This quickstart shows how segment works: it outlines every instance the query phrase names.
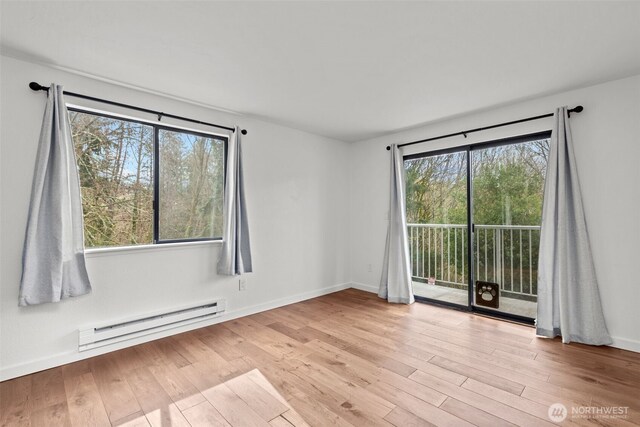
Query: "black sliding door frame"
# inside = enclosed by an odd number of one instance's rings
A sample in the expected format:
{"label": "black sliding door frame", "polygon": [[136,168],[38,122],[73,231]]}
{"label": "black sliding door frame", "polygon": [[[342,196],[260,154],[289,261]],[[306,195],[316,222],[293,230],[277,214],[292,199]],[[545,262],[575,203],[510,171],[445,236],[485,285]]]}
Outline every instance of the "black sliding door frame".
{"label": "black sliding door frame", "polygon": [[530,325],[534,325],[535,319],[510,313],[480,307],[474,304],[475,280],[474,256],[473,249],[475,241],[475,229],[473,221],[473,178],[472,155],[473,151],[527,142],[533,140],[550,138],[551,130],[540,132],[464,145],[412,154],[403,156],[403,161],[456,153],[466,153],[467,218],[467,233],[469,237],[467,249],[467,261],[469,266],[468,281],[468,299],[467,306],[414,295],[416,301],[455,309],[504,319]]}

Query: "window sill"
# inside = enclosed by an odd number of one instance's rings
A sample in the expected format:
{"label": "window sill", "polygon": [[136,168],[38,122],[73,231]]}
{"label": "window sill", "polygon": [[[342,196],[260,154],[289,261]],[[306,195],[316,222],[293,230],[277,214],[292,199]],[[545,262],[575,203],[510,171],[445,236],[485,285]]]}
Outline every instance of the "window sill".
{"label": "window sill", "polygon": [[178,249],[186,249],[207,246],[221,246],[223,242],[222,240],[208,240],[206,241],[182,242],[173,243],[151,244],[131,246],[108,247],[102,248],[91,248],[85,250],[85,258],[91,258],[103,256],[126,254],[130,253],[151,252]]}

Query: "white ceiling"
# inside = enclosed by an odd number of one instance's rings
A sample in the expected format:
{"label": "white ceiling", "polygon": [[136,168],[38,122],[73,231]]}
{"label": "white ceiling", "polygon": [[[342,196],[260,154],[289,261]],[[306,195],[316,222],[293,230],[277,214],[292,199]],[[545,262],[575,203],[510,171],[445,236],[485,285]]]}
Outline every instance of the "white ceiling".
{"label": "white ceiling", "polygon": [[441,2],[258,2],[156,1],[152,2],[74,1],[1,1],[1,45],[4,52],[24,55],[44,62],[154,90],[347,141],[359,140],[505,103],[640,73],[640,2],[585,1]]}

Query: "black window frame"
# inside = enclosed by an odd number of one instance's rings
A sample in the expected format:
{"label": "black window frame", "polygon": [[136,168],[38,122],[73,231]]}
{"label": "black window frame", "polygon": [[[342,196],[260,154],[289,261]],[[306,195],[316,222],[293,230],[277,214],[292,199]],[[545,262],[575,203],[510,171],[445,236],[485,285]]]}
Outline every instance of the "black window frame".
{"label": "black window frame", "polygon": [[148,244],[97,247],[94,249],[111,248],[134,247],[148,245],[158,245],[174,243],[181,243],[215,241],[223,241],[223,236],[177,239],[159,239],[160,173],[160,154],[159,133],[160,129],[223,141],[223,180],[222,184],[223,188],[223,204],[226,197],[226,181],[227,159],[229,136],[189,129],[132,117],[109,113],[100,110],[88,109],[73,105],[67,105],[68,112],[75,112],[135,123],[152,127],[153,129],[153,154],[152,165],[153,187],[153,200],[152,204],[153,216],[153,235],[152,242]]}

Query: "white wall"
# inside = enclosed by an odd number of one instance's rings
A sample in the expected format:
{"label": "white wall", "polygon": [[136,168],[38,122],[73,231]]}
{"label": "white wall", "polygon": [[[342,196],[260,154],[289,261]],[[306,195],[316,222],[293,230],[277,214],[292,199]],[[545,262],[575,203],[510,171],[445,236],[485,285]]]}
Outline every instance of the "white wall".
{"label": "white wall", "polygon": [[[243,117],[229,114],[106,83],[58,70],[1,56],[0,149],[0,311],[0,380],[90,355],[96,352],[77,353],[77,331],[79,327],[220,297],[227,298],[229,317],[321,294],[348,286],[349,278],[348,245],[348,217],[345,213],[348,202],[349,147],[346,143]],[[237,279],[217,276],[214,269],[220,244],[212,244],[88,256],[87,264],[94,290],[90,295],[39,306],[18,307],[18,294],[21,269],[21,256],[37,143],[46,94],[32,92],[27,86],[30,81],[64,84],[67,90],[228,125],[238,124],[249,131],[243,139],[245,177],[255,273],[247,275],[247,290],[239,293]],[[67,98],[68,102],[82,104],[77,98]]]}
{"label": "white wall", "polygon": [[[389,153],[384,146],[393,143],[401,143],[551,112],[558,106],[567,105],[571,107],[580,104],[586,108],[583,113],[572,115],[571,119],[586,216],[607,325],[617,347],[640,351],[640,317],[637,312],[640,298],[640,281],[637,268],[640,262],[640,116],[640,75],[582,89],[519,103],[441,122],[419,128],[353,144],[351,148],[351,258],[352,266],[351,277],[356,287],[372,290],[377,289],[380,278],[387,222],[389,177]],[[551,118],[473,134],[466,141],[463,136],[406,147],[405,154],[530,133],[551,128]]]}

